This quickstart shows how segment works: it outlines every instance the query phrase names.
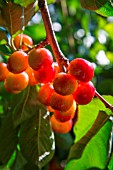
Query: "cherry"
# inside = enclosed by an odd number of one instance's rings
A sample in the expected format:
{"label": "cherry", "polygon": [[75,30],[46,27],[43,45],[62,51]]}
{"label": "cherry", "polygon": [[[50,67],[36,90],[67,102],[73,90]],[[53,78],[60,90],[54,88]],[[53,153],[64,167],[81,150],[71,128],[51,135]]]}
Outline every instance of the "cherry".
{"label": "cherry", "polygon": [[49,66],[47,67],[41,68],[37,71],[34,70],[34,74],[36,81],[40,83],[45,83],[43,84],[50,82],[52,82],[55,76],[55,70],[53,66]]}
{"label": "cherry", "polygon": [[91,101],[95,94],[95,88],[92,82],[90,81],[86,83],[80,82],[79,83],[77,89],[73,94],[74,99],[78,104],[83,105],[88,104],[90,101],[91,103]]}
{"label": "cherry", "polygon": [[18,74],[9,73],[7,77],[4,82],[4,85],[7,91],[12,93],[15,92],[13,93],[17,92],[20,92],[26,88],[28,84],[29,80],[27,73],[23,72]]}
{"label": "cherry", "polygon": [[22,72],[26,70],[28,66],[28,57],[26,53],[22,51],[15,51],[17,52],[13,52],[11,56],[9,58],[7,63],[7,67],[10,72],[17,74]]}
{"label": "cherry", "polygon": [[35,78],[33,69],[30,67],[29,67],[24,71],[28,74],[29,78],[29,85],[32,86],[38,84],[37,80]]}
{"label": "cherry", "polygon": [[41,103],[47,106],[51,105],[50,104],[50,100],[51,96],[54,91],[53,87],[50,83],[46,83],[48,84],[43,85],[40,89],[38,93],[38,98]]}
{"label": "cherry", "polygon": [[53,57],[51,53],[48,49],[42,48],[38,49],[34,49],[31,51],[30,51],[28,59],[29,64],[31,68],[37,71],[38,70],[41,68],[48,67],[52,65],[53,61]]}
{"label": "cherry", "polygon": [[51,106],[47,106],[47,110],[50,112],[54,112],[55,111]]}
{"label": "cherry", "polygon": [[61,72],[62,73],[58,73],[53,82],[53,86],[55,90],[58,94],[64,95],[68,95],[73,93],[76,89],[78,84],[75,78],[72,76],[68,74]]}
{"label": "cherry", "polygon": [[84,59],[80,58],[75,58],[77,59],[72,60],[69,65],[68,70],[68,72],[78,80],[80,81],[87,82],[91,80],[93,78],[94,74],[94,69],[92,63],[91,63],[88,61]]}
{"label": "cherry", "polygon": [[63,96],[55,92],[53,92],[50,99],[50,106],[55,110],[64,111],[68,111],[66,110],[70,109],[71,105],[72,107],[73,101],[73,97],[74,96],[70,95]]}
{"label": "cherry", "polygon": [[63,115],[62,112],[61,112],[57,110],[55,110],[54,113],[55,118],[59,121],[61,122],[65,122],[71,119],[73,119],[73,118],[75,114],[75,112],[72,113],[74,114],[68,115]]}
{"label": "cherry", "polygon": [[59,66],[57,62],[53,62],[52,66],[54,67],[55,71],[55,77],[60,71],[60,70]]}
{"label": "cherry", "polygon": [[53,131],[59,133],[64,134],[68,133],[71,129],[73,124],[72,119],[69,120],[65,122],[60,122],[55,118],[54,114],[53,114],[50,119],[50,120],[52,127]]}
{"label": "cherry", "polygon": [[27,46],[33,46],[33,41],[31,37],[25,34],[18,34],[14,39],[14,44],[17,50],[23,49],[21,50],[25,51],[29,50],[29,47]]}
{"label": "cherry", "polygon": [[71,116],[75,113],[77,106],[76,101],[75,103],[75,99],[72,104],[72,105],[69,110],[65,111],[60,111],[60,113],[64,116]]}
{"label": "cherry", "polygon": [[0,82],[4,80],[5,80],[8,75],[9,72],[7,68],[7,64],[6,63],[0,62]]}

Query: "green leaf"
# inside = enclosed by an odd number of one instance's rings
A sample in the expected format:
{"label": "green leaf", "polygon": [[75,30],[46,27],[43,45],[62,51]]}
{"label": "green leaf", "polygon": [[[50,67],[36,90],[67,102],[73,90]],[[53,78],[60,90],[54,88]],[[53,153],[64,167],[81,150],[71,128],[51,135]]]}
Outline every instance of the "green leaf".
{"label": "green leaf", "polygon": [[112,153],[109,163],[108,168],[109,170],[113,170],[113,153]]}
{"label": "green leaf", "polygon": [[10,56],[11,55],[11,51],[9,47],[6,45],[0,45],[0,50],[1,54],[8,55]]}
{"label": "green leaf", "polygon": [[26,7],[30,4],[35,2],[35,0],[14,0],[14,3],[18,4],[24,7]]}
{"label": "green leaf", "polygon": [[[109,140],[111,139],[112,123],[111,121],[108,121],[100,130],[90,141],[87,145],[80,159],[74,159],[68,162],[66,168],[65,166],[65,170],[82,170],[86,170],[86,169],[95,167],[96,168],[105,169],[106,166],[109,158],[109,150],[110,152]],[[80,149],[79,147],[78,150]],[[81,144],[82,146],[82,143]],[[76,156],[76,153],[75,154]]]}
{"label": "green leaf", "polygon": [[68,158],[68,160],[75,158],[77,159],[80,158],[85,148],[90,141],[102,127],[106,122],[109,118],[109,117],[105,112],[101,111],[100,111],[97,117],[97,118],[94,123],[90,130],[77,142],[75,141],[76,142],[71,148]]}
{"label": "green leaf", "polygon": [[[20,170],[40,170],[37,166],[28,162],[27,164],[22,167],[24,168]],[[18,170],[18,169],[17,168],[17,170]]]}
{"label": "green leaf", "polygon": [[[99,111],[100,110],[107,111],[109,115],[110,113],[111,115],[111,110],[110,112],[108,108],[107,110],[105,106],[99,99],[95,98],[88,104],[86,105],[79,105],[78,110],[78,117],[77,121],[74,126],[74,132],[76,136],[76,142],[80,140],[87,132],[92,126],[96,119],[98,115]],[[109,97],[110,99],[111,102],[113,99],[113,97],[112,96],[108,96],[107,99],[107,101]]]}
{"label": "green leaf", "polygon": [[10,110],[2,121],[2,124],[0,128],[0,162],[3,162],[1,163],[6,164],[10,158],[16,148],[16,146],[18,142],[18,138],[17,136],[18,132],[18,128],[14,128],[13,124],[12,113],[11,114]]}
{"label": "green leaf", "polygon": [[[13,100],[15,104],[12,109],[14,123],[15,127],[17,126],[27,119],[28,119],[38,113],[39,107],[41,107],[41,105],[40,105],[38,100],[37,95],[36,87],[34,86],[30,87],[29,85],[23,92],[17,95],[15,95]],[[20,99],[21,97],[21,101]]]}
{"label": "green leaf", "polygon": [[90,10],[96,10],[105,5],[108,1],[109,0],[82,0],[80,1],[82,6],[82,7]]}
{"label": "green leaf", "polygon": [[81,4],[83,8],[85,8],[89,10],[92,10],[101,15],[106,17],[111,16],[113,16],[113,7],[110,1],[106,0],[91,0],[93,1],[87,0],[81,0]]}
{"label": "green leaf", "polygon": [[106,17],[113,16],[113,7],[110,2],[106,2],[108,3],[105,3],[105,5],[101,7],[97,10],[96,9],[96,13],[100,14],[101,15]]}
{"label": "green leaf", "polygon": [[27,163],[26,159],[25,159],[20,151],[17,151],[16,156],[15,162],[14,163],[11,168],[11,170],[22,170],[22,167]]}
{"label": "green leaf", "polygon": [[55,147],[53,131],[52,133],[51,129],[48,112],[45,110],[41,109],[40,108],[38,113],[33,117],[28,120],[27,120],[21,125],[20,132],[20,145],[22,153],[29,163],[31,162],[32,164],[36,165],[40,168],[42,168],[44,166],[52,159],[54,152]]}

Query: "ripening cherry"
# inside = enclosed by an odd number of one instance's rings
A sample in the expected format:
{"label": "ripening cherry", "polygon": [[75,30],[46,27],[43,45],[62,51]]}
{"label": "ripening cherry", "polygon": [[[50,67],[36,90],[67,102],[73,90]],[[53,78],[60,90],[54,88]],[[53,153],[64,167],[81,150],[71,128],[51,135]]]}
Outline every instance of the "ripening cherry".
{"label": "ripening cherry", "polygon": [[53,62],[53,58],[52,54],[48,49],[44,48],[39,48],[41,49],[34,49],[31,51],[30,51],[28,59],[29,64],[31,68],[37,71],[38,70],[41,68],[47,67],[51,66]]}
{"label": "ripening cherry", "polygon": [[11,56],[9,58],[7,63],[7,67],[9,71],[15,74],[21,73],[22,72],[26,70],[28,66],[28,56],[25,52],[21,51],[15,51],[17,52],[13,52]]}
{"label": "ripening cherry", "polygon": [[90,103],[95,94],[95,88],[92,82],[90,81],[86,83],[80,82],[79,83],[77,89],[73,94],[74,99],[77,103],[81,105],[85,105],[89,103],[89,101]]}
{"label": "ripening cherry", "polygon": [[34,74],[36,81],[40,83],[45,83],[43,84],[47,83],[52,82],[55,76],[55,70],[53,66],[52,65],[47,67],[41,68],[37,71],[34,70]]}
{"label": "ripening cherry", "polygon": [[50,106],[55,110],[64,111],[68,111],[66,110],[70,109],[71,105],[72,107],[73,101],[73,95],[69,95],[63,96],[55,92],[53,92],[50,99]]}
{"label": "ripening cherry", "polygon": [[9,73],[7,77],[4,82],[5,87],[7,91],[12,93],[13,92],[20,92],[26,88],[28,84],[29,80],[27,73],[23,72],[18,74]]}
{"label": "ripening cherry", "polygon": [[68,72],[78,80],[83,82],[87,82],[91,80],[93,78],[94,74],[94,68],[91,62],[88,61],[84,59],[80,58],[75,58],[77,59],[72,60],[69,65],[68,70]]}
{"label": "ripening cherry", "polygon": [[54,91],[53,87],[50,83],[46,83],[48,84],[43,85],[40,89],[38,93],[38,98],[41,103],[47,106],[51,105],[50,104],[50,100],[51,96]]}
{"label": "ripening cherry", "polygon": [[53,131],[58,133],[65,134],[69,132],[71,130],[73,123],[72,119],[69,120],[65,122],[60,122],[55,118],[54,114],[53,114],[50,119],[51,124]]}
{"label": "ripening cherry", "polygon": [[37,80],[35,78],[34,74],[34,70],[30,67],[29,67],[24,71],[28,74],[29,78],[29,85],[32,86],[38,84]]}
{"label": "ripening cherry", "polygon": [[33,41],[31,37],[25,34],[18,34],[14,39],[14,44],[17,50],[23,49],[22,50],[22,51],[26,51],[29,50],[29,46],[33,47],[31,46],[33,46]]}
{"label": "ripening cherry", "polygon": [[11,90],[8,86],[5,80],[4,82],[4,86],[7,92],[14,94],[17,94],[21,92],[22,91],[16,90],[18,91],[14,90]]}
{"label": "ripening cherry", "polygon": [[55,90],[58,94],[64,95],[68,95],[73,93],[76,89],[78,85],[78,84],[75,78],[72,76],[63,72],[59,72],[61,73],[58,73],[53,82],[53,86]]}
{"label": "ripening cherry", "polygon": [[75,114],[76,108],[77,108],[77,104],[76,104],[75,100],[74,100],[71,107],[69,107],[71,108],[66,111],[60,111],[60,113],[64,116],[73,116],[71,115]]}
{"label": "ripening cherry", "polygon": [[4,80],[5,80],[8,75],[9,72],[7,68],[7,64],[6,63],[0,62],[0,82]]}
{"label": "ripening cherry", "polygon": [[61,112],[57,110],[55,110],[54,113],[55,118],[59,121],[61,122],[65,122],[69,120],[74,118],[75,112],[70,115],[63,115],[62,112]]}

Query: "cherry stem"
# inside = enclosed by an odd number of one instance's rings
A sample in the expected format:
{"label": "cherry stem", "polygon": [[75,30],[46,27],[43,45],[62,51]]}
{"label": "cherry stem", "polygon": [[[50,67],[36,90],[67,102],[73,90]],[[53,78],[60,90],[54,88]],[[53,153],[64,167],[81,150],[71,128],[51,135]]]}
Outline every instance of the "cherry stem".
{"label": "cherry stem", "polygon": [[45,46],[49,44],[47,38],[46,38],[34,47],[36,48],[36,49],[45,47]]}
{"label": "cherry stem", "polygon": [[60,49],[59,45],[54,32],[51,19],[47,4],[46,0],[39,0],[38,3],[38,5],[42,15],[42,17],[44,24],[45,27],[48,44],[50,44],[51,47],[54,54],[56,60],[60,68],[60,71],[64,71],[64,65],[66,69],[67,68],[69,63],[69,61],[64,55]]}
{"label": "cherry stem", "polygon": [[113,106],[109,103],[96,91],[95,92],[96,97],[97,97],[103,102],[107,109],[108,107],[113,113]]}

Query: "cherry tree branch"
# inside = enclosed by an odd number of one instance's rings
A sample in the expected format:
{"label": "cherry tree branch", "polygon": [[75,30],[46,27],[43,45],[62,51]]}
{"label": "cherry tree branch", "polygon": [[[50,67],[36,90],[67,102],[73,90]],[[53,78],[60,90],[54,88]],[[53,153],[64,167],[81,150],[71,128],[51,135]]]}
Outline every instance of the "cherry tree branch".
{"label": "cherry tree branch", "polygon": [[54,32],[51,19],[47,4],[46,0],[39,0],[38,3],[38,5],[42,15],[42,17],[44,24],[46,32],[46,34],[48,42],[50,45],[54,54],[56,61],[57,61],[61,71],[64,71],[64,67],[63,69],[64,65],[67,69],[69,62],[67,58],[66,58],[60,49],[59,45]]}

